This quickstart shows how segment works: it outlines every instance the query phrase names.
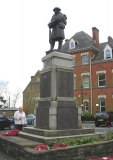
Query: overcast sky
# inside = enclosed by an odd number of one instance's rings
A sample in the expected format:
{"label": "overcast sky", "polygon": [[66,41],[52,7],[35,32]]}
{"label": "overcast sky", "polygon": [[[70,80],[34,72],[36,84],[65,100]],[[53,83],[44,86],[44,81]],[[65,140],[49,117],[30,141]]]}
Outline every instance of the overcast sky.
{"label": "overcast sky", "polygon": [[23,91],[27,85],[30,81],[30,77],[36,73],[37,71],[42,69],[43,65],[41,59],[47,54],[44,52],[50,50],[49,39],[49,30],[47,25],[51,18],[54,13],[53,10],[54,7],[61,7],[61,12],[67,15],[67,25],[65,31],[65,38],[68,39],[76,33],[76,32],[83,31],[92,36],[92,27],[98,27],[99,31],[100,42],[106,42],[108,36],[113,36],[113,25],[112,21],[113,11],[113,0],[66,0],[68,1],[60,0],[0,0],[0,80],[7,81],[9,82],[9,88],[10,92],[15,92],[19,87]]}

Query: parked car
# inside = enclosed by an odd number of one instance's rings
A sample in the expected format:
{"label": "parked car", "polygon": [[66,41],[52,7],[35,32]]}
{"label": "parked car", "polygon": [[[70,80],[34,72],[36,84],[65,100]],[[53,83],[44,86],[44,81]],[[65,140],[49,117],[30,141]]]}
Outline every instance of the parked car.
{"label": "parked car", "polygon": [[12,123],[14,123],[14,116],[11,116],[7,117],[10,121]]}
{"label": "parked car", "polygon": [[5,116],[6,115],[0,114],[0,128],[2,129],[6,128],[13,129],[14,127],[14,123],[10,123],[12,122]]}
{"label": "parked car", "polygon": [[94,122],[96,127],[100,127],[98,126],[101,125],[113,126],[113,111],[105,111],[101,112],[97,112],[94,117]]}
{"label": "parked car", "polygon": [[26,115],[27,124],[34,124],[35,116],[32,114],[28,114],[30,115]]}

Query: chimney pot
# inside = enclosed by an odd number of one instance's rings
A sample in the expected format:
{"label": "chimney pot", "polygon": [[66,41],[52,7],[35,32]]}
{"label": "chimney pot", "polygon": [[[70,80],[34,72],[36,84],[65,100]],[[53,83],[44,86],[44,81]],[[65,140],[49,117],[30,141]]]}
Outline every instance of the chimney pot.
{"label": "chimney pot", "polygon": [[113,40],[111,36],[108,36],[108,42],[112,41]]}
{"label": "chimney pot", "polygon": [[65,39],[65,43],[68,42],[68,39]]}

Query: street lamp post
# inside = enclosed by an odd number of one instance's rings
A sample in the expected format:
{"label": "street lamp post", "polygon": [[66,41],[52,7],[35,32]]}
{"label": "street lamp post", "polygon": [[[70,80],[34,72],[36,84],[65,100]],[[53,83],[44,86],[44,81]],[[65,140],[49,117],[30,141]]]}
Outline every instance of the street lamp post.
{"label": "street lamp post", "polygon": [[82,110],[83,112],[83,104],[81,104]]}
{"label": "street lamp post", "polygon": [[29,107],[28,103],[29,95],[26,95],[27,103],[27,115],[29,111],[29,108],[28,105]]}
{"label": "street lamp post", "polygon": [[34,97],[34,109],[36,107],[37,99],[38,99],[38,95],[37,93]]}
{"label": "street lamp post", "polygon": [[9,97],[9,109],[10,107],[10,95]]}
{"label": "street lamp post", "polygon": [[82,89],[82,94],[81,92],[82,98],[82,102],[81,107],[82,105],[82,111],[83,109],[83,84],[80,88]]}
{"label": "street lamp post", "polygon": [[96,112],[98,112],[98,108],[99,104],[96,104],[97,110]]}
{"label": "street lamp post", "polygon": [[32,97],[30,100],[30,114],[32,114]]}

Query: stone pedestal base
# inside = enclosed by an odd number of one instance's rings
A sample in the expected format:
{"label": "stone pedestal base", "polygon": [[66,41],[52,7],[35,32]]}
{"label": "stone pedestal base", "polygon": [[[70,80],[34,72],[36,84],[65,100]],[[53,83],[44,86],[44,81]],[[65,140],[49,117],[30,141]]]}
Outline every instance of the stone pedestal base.
{"label": "stone pedestal base", "polygon": [[74,70],[72,66],[73,57],[71,55],[63,53],[57,52],[56,51],[47,55],[42,59],[43,63],[43,68],[41,72],[40,71],[41,76],[40,91],[40,98],[39,103],[36,109],[36,125],[35,123],[36,128],[50,130],[62,130],[77,129],[78,127],[78,109],[76,106],[74,95]]}
{"label": "stone pedestal base", "polygon": [[64,101],[64,99],[60,100],[59,99],[56,101],[39,101],[39,105],[36,109],[36,128],[52,130],[62,130],[73,129],[78,128],[78,108],[76,108],[75,103],[76,102],[71,100],[73,99],[68,99]]}

